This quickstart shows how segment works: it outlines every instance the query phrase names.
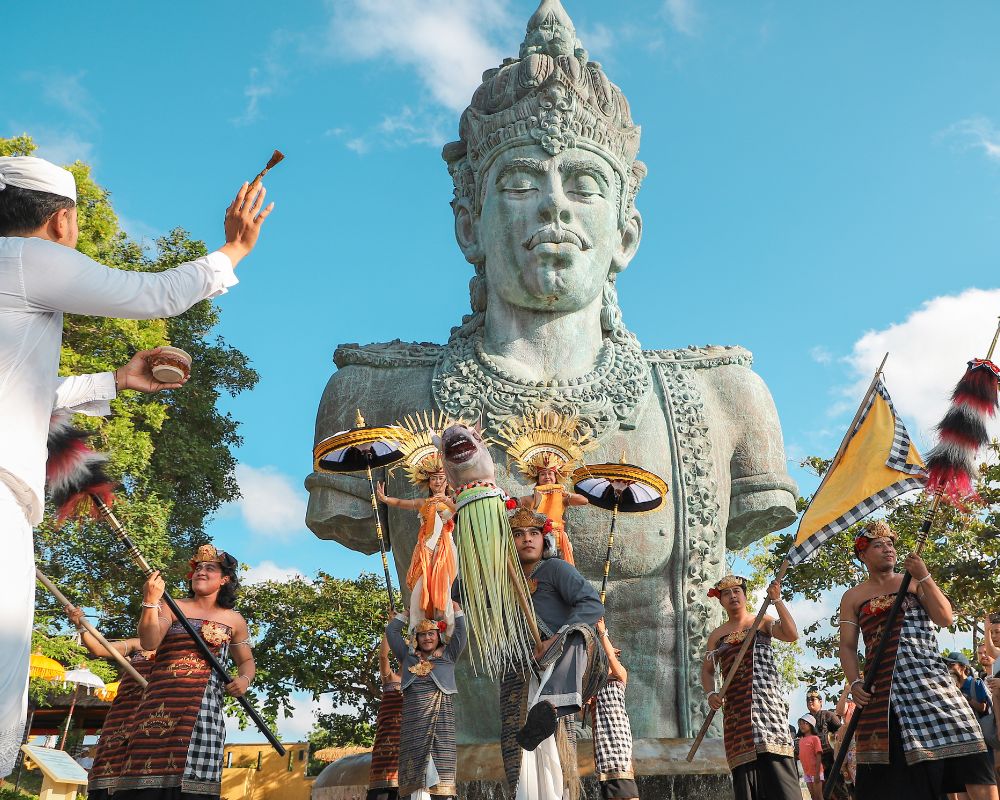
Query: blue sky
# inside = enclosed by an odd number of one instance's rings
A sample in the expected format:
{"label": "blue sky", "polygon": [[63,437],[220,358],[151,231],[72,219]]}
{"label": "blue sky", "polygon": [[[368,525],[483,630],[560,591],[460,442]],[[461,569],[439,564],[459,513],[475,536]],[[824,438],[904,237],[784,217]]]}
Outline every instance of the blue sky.
{"label": "blue sky", "polygon": [[[626,94],[643,133],[640,156],[651,170],[637,201],[646,223],[640,253],[618,283],[626,321],[647,349],[734,342],[750,348],[779,408],[794,475],[807,492],[816,482],[793,463],[807,454],[832,455],[873,368],[888,349],[887,384],[912,433],[923,445],[968,357],[983,354],[1000,310],[997,265],[1000,245],[1000,7],[989,3],[798,4],[689,0],[565,1],[584,45]],[[221,216],[237,185],[257,172],[275,146],[289,157],[267,180],[276,207],[257,250],[238,270],[242,283],[222,299],[222,336],[249,355],[263,378],[255,391],[224,404],[243,423],[240,476],[246,498],[212,523],[212,535],[262,576],[325,570],[344,577],[379,568],[376,560],[314,538],[302,525],[315,411],[337,343],[389,340],[442,341],[467,308],[468,267],[454,243],[449,202],[452,187],[440,154],[483,71],[515,53],[535,4],[529,0],[353,0],[268,4],[250,0],[239,5],[184,2],[144,7],[72,5],[58,8],[58,23],[23,4],[4,12],[11,35],[5,43],[0,135],[31,133],[51,160],[88,160],[131,234],[149,239],[178,225],[215,247],[222,243]],[[282,729],[290,737],[308,730],[308,702]]]}

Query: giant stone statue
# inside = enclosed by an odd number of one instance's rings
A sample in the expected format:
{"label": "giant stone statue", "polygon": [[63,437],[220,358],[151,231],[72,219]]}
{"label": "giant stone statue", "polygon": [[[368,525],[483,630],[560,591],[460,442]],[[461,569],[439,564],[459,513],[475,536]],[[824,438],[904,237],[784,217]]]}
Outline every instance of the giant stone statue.
{"label": "giant stone statue", "polygon": [[[488,434],[508,420],[541,407],[574,412],[599,445],[591,460],[616,461],[622,456],[668,479],[668,501],[654,514],[621,516],[607,604],[609,629],[622,646],[630,673],[628,704],[635,737],[690,737],[708,710],[697,676],[708,632],[717,624],[717,609],[705,592],[723,573],[726,548],[739,548],[794,521],[796,488],[787,474],[781,431],[772,398],[743,348],[711,346],[646,351],[624,324],[615,282],[636,255],[644,224],[634,202],[647,168],[636,159],[640,136],[623,93],[587,55],[560,0],[544,0],[528,24],[519,55],[486,72],[460,122],[459,139],[442,152],[454,183],[453,208],[457,243],[475,272],[470,285],[472,311],[442,344],[391,342],[367,345],[341,344],[317,413],[316,441],[350,427],[358,407],[373,424],[387,424],[412,411],[441,410],[455,418],[481,419]],[[306,522],[316,535],[369,554],[377,550],[366,479],[314,473],[306,481],[310,496]],[[496,741],[499,727],[495,690],[466,661],[458,713],[460,743]],[[577,567],[595,582],[601,574],[609,520],[606,512],[588,506],[568,513]],[[419,527],[407,512],[390,508],[388,518],[397,572],[405,576]],[[529,488],[497,447],[497,480],[513,495],[529,494]],[[387,490],[394,496],[414,496],[399,472]]]}

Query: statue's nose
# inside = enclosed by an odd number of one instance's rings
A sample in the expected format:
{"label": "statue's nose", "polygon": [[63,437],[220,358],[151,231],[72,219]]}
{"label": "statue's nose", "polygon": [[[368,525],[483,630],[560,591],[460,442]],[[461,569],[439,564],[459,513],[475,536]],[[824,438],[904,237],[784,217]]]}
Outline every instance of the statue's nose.
{"label": "statue's nose", "polygon": [[559,185],[553,185],[548,190],[543,192],[540,204],[540,218],[542,222],[548,223],[559,222],[567,225],[572,219],[572,214],[568,197]]}

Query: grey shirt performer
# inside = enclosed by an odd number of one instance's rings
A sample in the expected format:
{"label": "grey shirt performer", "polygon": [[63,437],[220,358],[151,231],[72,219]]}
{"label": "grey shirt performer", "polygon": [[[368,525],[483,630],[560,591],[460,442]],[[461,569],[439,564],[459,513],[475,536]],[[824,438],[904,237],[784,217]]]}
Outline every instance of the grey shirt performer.
{"label": "grey shirt performer", "polygon": [[428,797],[457,797],[457,756],[453,699],[457,691],[454,666],[467,645],[466,617],[458,604],[454,603],[455,621],[453,634],[448,638],[445,620],[421,620],[415,628],[412,642],[404,638],[404,630],[408,623],[408,614],[397,615],[387,626],[386,637],[401,666],[403,702],[400,736],[399,765],[399,796],[421,800]]}

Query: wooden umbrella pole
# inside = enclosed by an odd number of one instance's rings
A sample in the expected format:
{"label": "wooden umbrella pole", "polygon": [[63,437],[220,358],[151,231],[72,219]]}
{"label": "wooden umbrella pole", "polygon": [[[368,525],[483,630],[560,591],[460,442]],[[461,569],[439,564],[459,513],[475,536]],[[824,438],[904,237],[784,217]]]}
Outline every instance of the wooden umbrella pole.
{"label": "wooden umbrella pole", "polygon": [[[731,668],[718,692],[720,696],[724,697],[736,675],[737,671],[751,644],[767,610],[771,602],[770,598],[765,593],[765,598],[738,652]],[[691,762],[705,737],[717,710],[710,709],[686,757],[687,761]],[[775,579],[780,585],[790,564],[786,558],[782,563]]]}
{"label": "wooden umbrella pole", "polygon": [[375,521],[377,536],[384,573],[390,609],[395,613],[394,594],[393,585],[390,574],[380,517],[371,467],[370,462],[367,465],[367,475],[370,486],[372,508]]}
{"label": "wooden umbrella pole", "polygon": [[[102,635],[98,629],[94,626],[83,615],[81,622],[84,628],[101,643],[120,667],[125,671],[144,689],[148,684],[147,680],[140,675],[124,655],[120,652]],[[36,567],[36,577],[53,595],[56,599],[66,607],[74,606],[58,588],[53,581]]]}

